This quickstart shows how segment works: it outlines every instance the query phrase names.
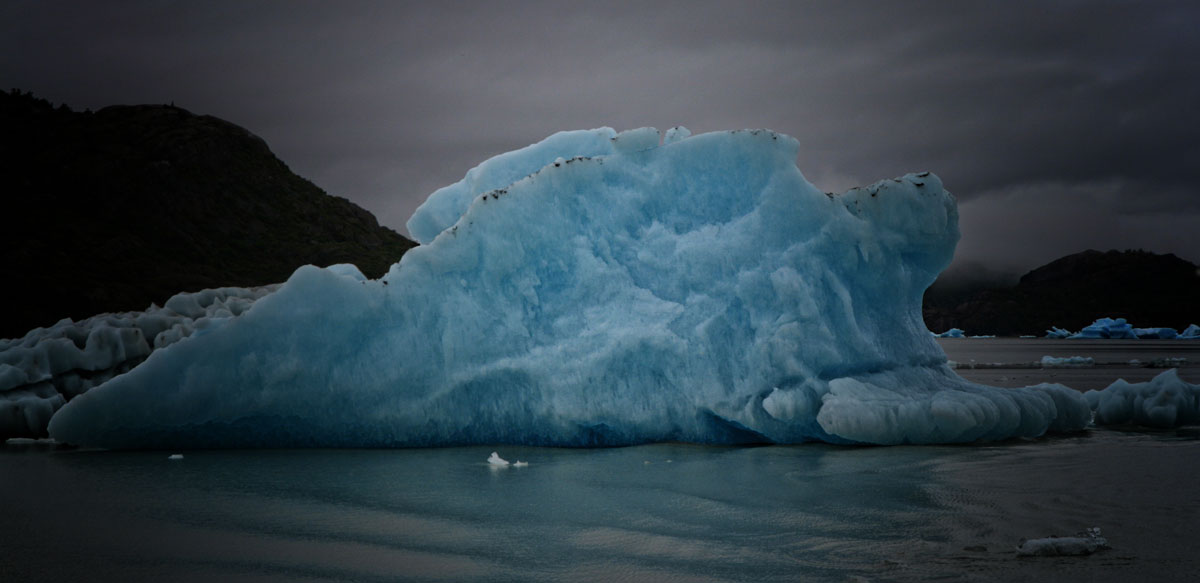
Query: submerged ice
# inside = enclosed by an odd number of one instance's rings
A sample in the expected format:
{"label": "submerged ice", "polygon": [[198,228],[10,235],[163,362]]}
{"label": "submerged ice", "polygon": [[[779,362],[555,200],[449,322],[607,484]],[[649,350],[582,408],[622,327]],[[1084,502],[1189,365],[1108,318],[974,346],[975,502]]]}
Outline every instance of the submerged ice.
{"label": "submerged ice", "polygon": [[69,401],[50,421],[50,434],[61,442],[108,447],[301,446],[410,446],[491,443],[591,446],[674,440],[709,443],[935,443],[1028,436],[1083,428],[1092,414],[1080,394],[1059,385],[997,390],[958,378],[920,317],[921,294],[950,260],[959,235],[955,202],[934,174],[912,174],[834,195],[816,190],[796,169],[797,141],[769,131],[718,132],[694,136],[675,128],[661,145],[653,128],[621,133],[606,129],[558,133],[540,143],[485,161],[458,183],[433,193],[408,224],[423,245],[410,251],[380,280],[367,280],[352,269],[301,268],[276,292],[258,300],[251,310],[156,352],[137,368]]}

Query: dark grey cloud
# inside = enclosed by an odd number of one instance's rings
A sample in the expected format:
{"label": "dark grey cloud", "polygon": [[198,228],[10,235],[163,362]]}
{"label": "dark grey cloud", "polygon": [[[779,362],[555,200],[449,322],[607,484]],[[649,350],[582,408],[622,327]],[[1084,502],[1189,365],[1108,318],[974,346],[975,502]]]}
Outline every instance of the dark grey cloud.
{"label": "dark grey cloud", "polygon": [[801,140],[800,167],[819,187],[834,191],[916,170],[934,170],[960,199],[964,237],[959,257],[1022,270],[1083,248],[1145,248],[1200,260],[1200,162],[1200,58],[1200,6],[1187,2],[542,2],[494,3],[290,2],[10,2],[0,7],[0,81],[79,108],[121,103],[166,103],[228,119],[260,134],[291,167],[335,195],[348,196],[397,229],[427,194],[491,155],[523,146],[561,129],[686,125],[696,132],[747,127],[770,127]]}

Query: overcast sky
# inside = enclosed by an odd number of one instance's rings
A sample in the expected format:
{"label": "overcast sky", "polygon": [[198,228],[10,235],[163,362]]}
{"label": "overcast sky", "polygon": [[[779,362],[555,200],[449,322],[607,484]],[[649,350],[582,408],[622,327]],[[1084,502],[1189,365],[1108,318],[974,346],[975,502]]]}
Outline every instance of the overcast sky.
{"label": "overcast sky", "polygon": [[997,269],[1025,270],[1084,248],[1143,248],[1200,261],[1200,2],[666,2],[326,2],[162,1],[72,2],[0,0],[0,87],[30,90],[38,96],[79,109],[115,104],[168,103],[235,122],[264,138],[289,167],[331,193],[352,199],[397,231],[425,197],[489,156],[522,147],[562,129],[687,125],[693,132],[768,127],[800,140],[799,168],[821,189],[838,191],[912,171],[933,170],[959,199],[963,234],[958,261],[979,261]]}

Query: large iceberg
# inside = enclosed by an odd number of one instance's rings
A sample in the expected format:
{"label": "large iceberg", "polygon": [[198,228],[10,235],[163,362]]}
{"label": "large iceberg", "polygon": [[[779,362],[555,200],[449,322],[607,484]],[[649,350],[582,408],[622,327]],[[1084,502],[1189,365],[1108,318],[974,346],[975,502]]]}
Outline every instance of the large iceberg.
{"label": "large iceberg", "polygon": [[950,260],[959,236],[955,201],[932,173],[911,174],[834,196],[815,189],[796,168],[798,142],[784,135],[758,130],[689,135],[675,128],[661,145],[653,128],[618,133],[605,129],[559,133],[538,144],[485,161],[460,182],[433,194],[408,225],[423,245],[410,251],[380,280],[367,280],[354,270],[305,267],[239,317],[226,319],[153,354],[137,368],[71,400],[50,420],[49,433],[61,442],[106,447],[320,446],[415,446],[486,443],[592,446],[675,440],[708,443],[924,443],[990,440],[1082,429],[1092,415],[1081,394],[1058,385],[1002,390],[969,383],[955,374],[921,318],[921,294]]}

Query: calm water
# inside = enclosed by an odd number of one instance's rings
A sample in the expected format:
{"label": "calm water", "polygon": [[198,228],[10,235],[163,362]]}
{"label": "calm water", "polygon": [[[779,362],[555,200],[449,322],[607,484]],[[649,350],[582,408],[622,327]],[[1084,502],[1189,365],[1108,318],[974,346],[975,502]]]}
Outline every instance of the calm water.
{"label": "calm water", "polygon": [[[990,339],[937,339],[949,359],[959,363],[958,373],[969,380],[994,386],[1015,387],[1047,382],[1059,382],[1080,390],[1103,389],[1120,377],[1132,383],[1148,381],[1168,367],[1178,369],[1180,378],[1191,383],[1200,383],[1200,340],[1065,340],[994,338]],[[1048,368],[1032,367],[1044,356],[1062,357],[1081,356],[1094,358],[1095,366],[1081,368]],[[1139,364],[1129,364],[1136,359]]]}
{"label": "calm water", "polygon": [[[0,581],[755,581],[924,581],[928,580],[1187,581],[1200,569],[1194,530],[1199,522],[1200,432],[1193,428],[1159,433],[1129,433],[1103,429],[1066,437],[971,446],[858,448],[817,445],[739,448],[664,444],[614,449],[579,450],[499,446],[413,450],[188,451],[181,460],[167,460],[167,452],[100,452],[9,444],[0,449]],[[1114,549],[1090,557],[1017,559],[1013,550],[1022,538],[1068,535],[1092,526],[1100,527]],[[529,467],[494,469],[484,462],[494,448],[506,458],[529,461]]]}

